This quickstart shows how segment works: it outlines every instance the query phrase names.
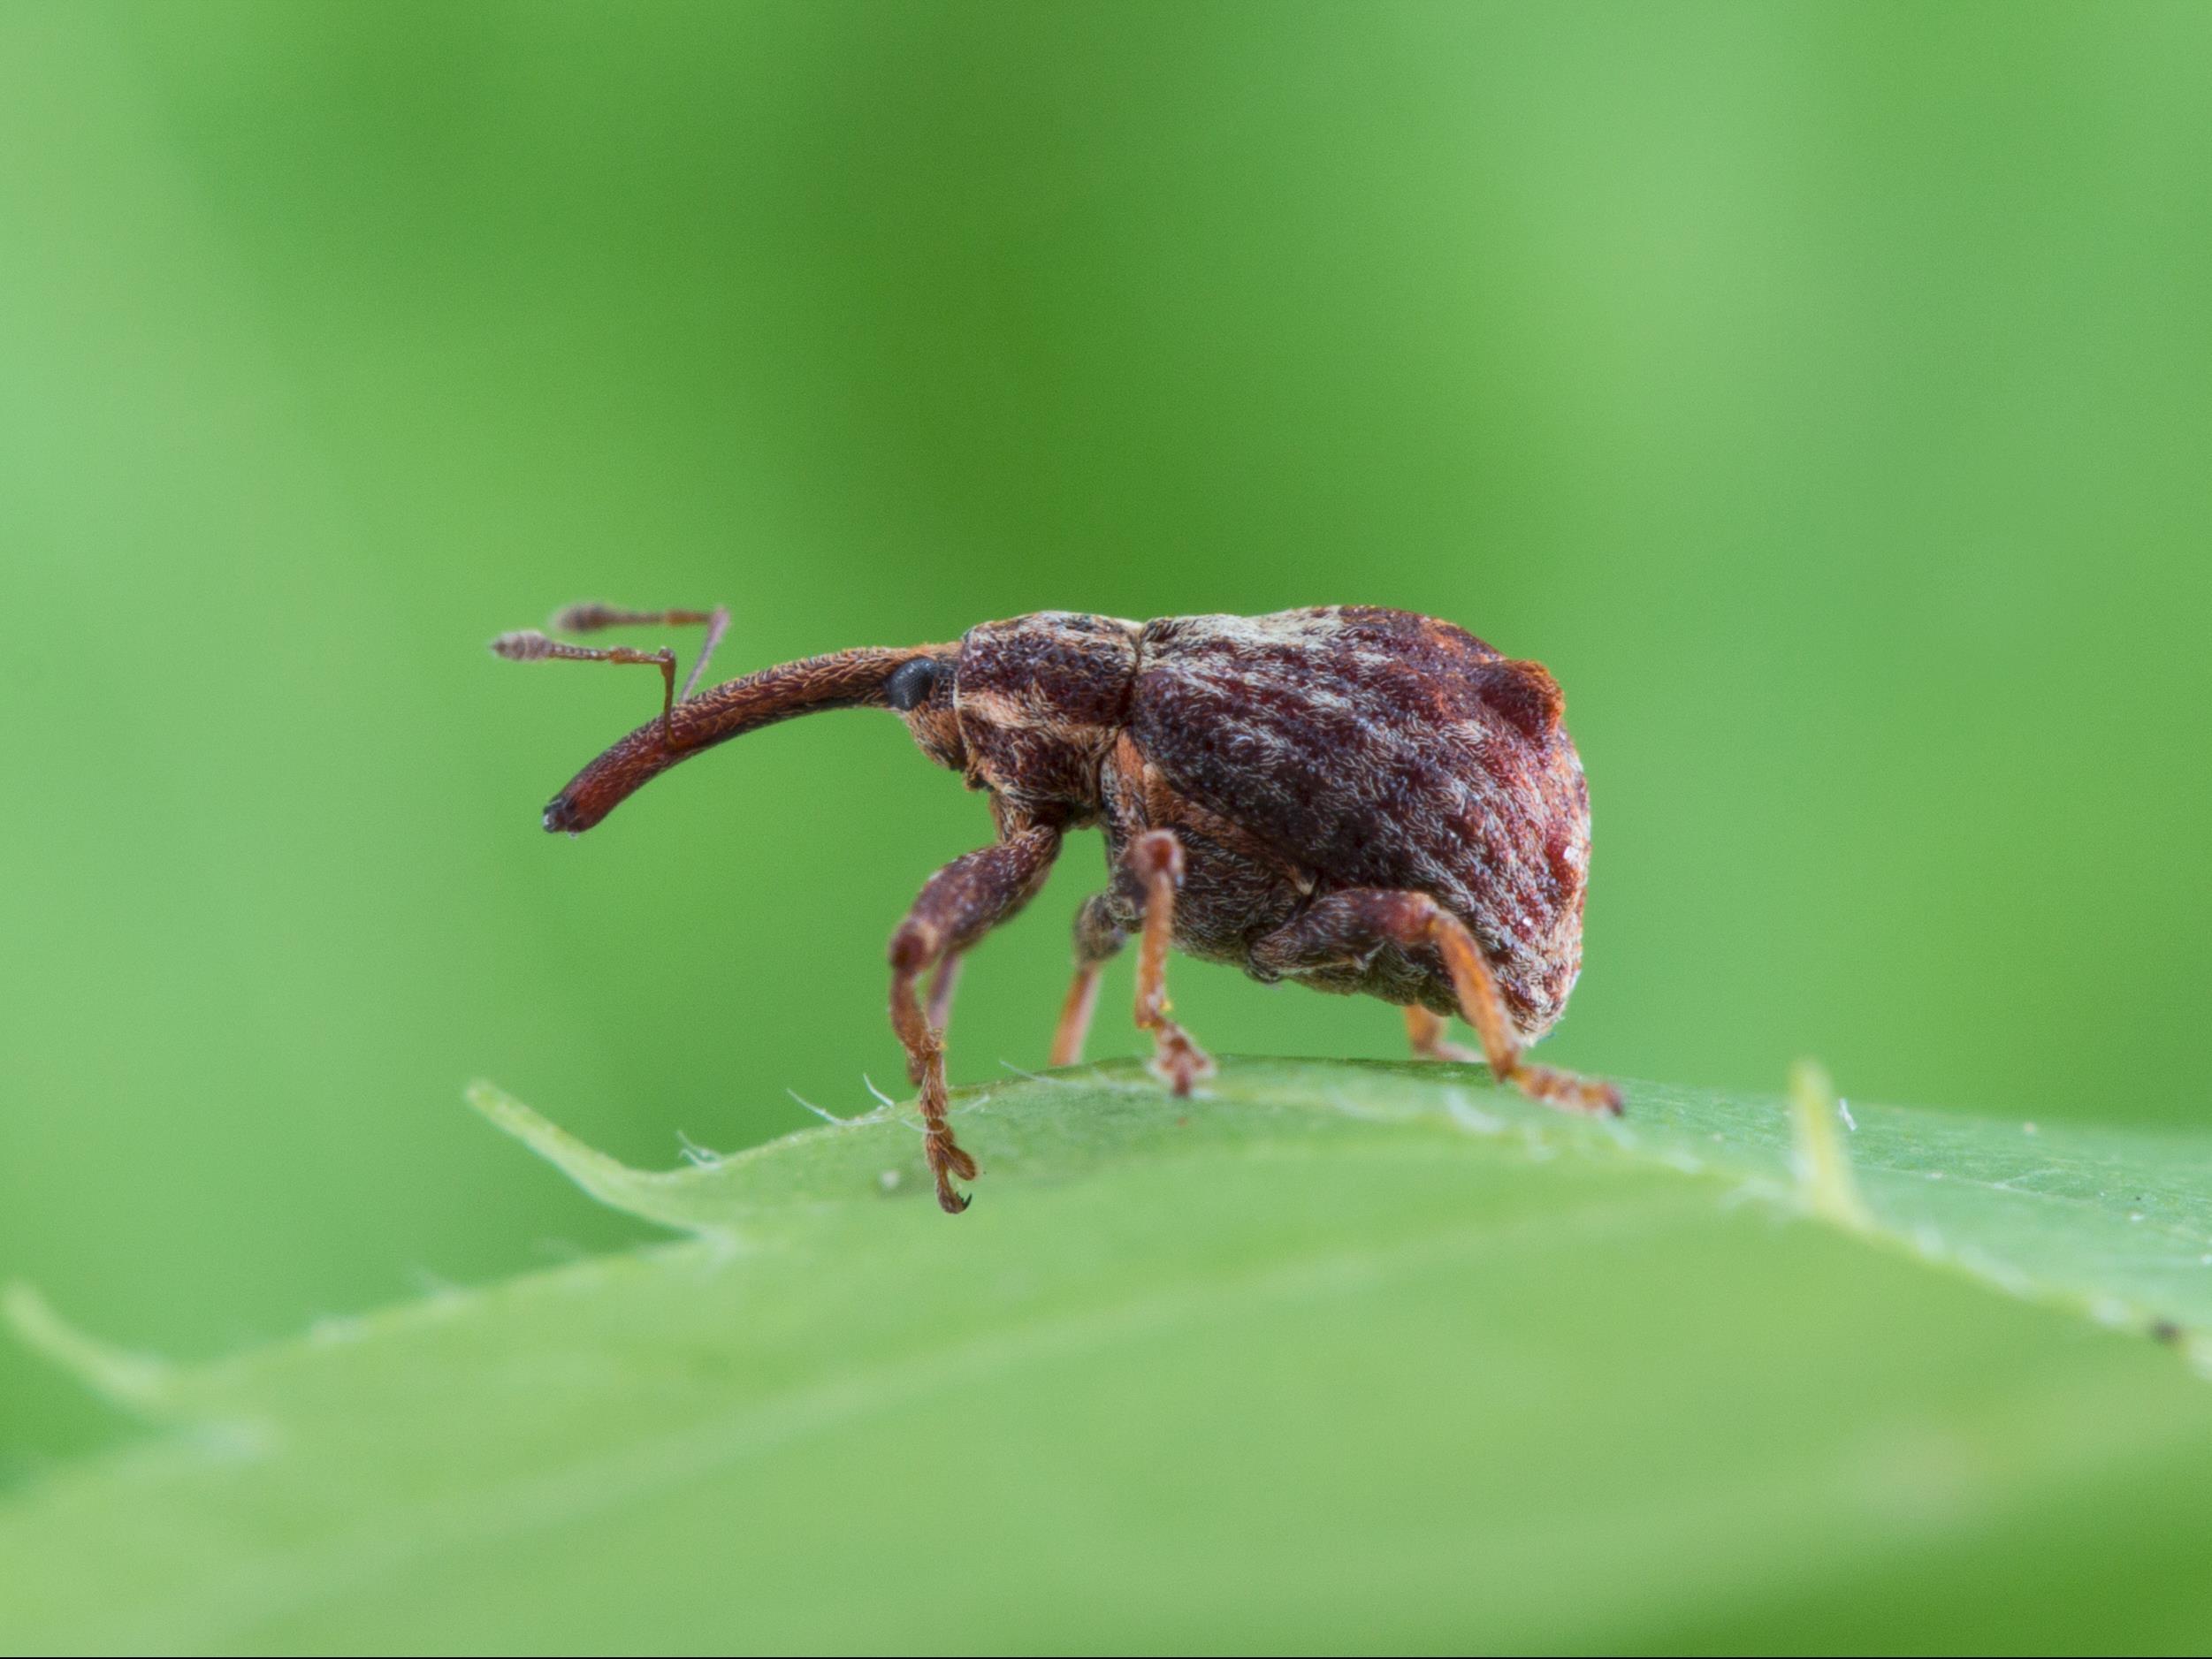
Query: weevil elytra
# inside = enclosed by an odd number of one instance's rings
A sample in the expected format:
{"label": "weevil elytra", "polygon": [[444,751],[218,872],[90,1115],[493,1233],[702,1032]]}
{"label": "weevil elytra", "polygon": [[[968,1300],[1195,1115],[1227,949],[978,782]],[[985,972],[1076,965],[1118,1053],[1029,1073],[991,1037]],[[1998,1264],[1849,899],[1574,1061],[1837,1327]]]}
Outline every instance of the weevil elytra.
{"label": "weevil elytra", "polygon": [[927,1155],[942,1207],[958,1214],[977,1169],[948,1124],[943,1037],[961,955],[1034,896],[1071,829],[1103,830],[1111,885],[1083,903],[1075,920],[1075,970],[1050,1052],[1055,1066],[1079,1061],[1102,963],[1138,936],[1136,1023],[1155,1038],[1154,1071],[1179,1096],[1212,1070],[1212,1061],[1169,1015],[1164,968],[1170,945],[1253,976],[1400,1004],[1417,1056],[1473,1059],[1444,1041],[1445,1015],[1464,1016],[1496,1077],[1545,1101],[1577,1111],[1620,1111],[1613,1085],[1527,1062],[1522,1051],[1557,1023],[1578,974],[1590,837],[1588,794],[1556,681],[1539,664],[1510,659],[1449,622],[1378,607],[1323,607],[1255,617],[1189,616],[1140,623],[1085,613],[1044,613],[977,626],[954,643],[847,651],[784,664],[692,694],[728,618],[725,611],[639,613],[583,605],[554,617],[557,630],[584,633],[618,625],[706,624],[707,643],[679,696],[673,651],[585,648],[524,631],[492,642],[502,657],[644,662],[662,669],[663,712],[588,765],[544,810],[546,829],[580,834],[660,772],[715,744],[796,715],[851,706],[896,711],[924,754],[988,795],[998,838],[933,875],[889,940],[890,1016],[919,1093]]}

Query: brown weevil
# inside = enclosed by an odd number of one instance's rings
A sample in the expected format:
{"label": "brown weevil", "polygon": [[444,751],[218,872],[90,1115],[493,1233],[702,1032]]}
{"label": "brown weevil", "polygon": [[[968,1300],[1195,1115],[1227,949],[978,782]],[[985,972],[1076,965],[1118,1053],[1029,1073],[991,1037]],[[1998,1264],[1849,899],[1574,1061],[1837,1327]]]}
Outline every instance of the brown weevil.
{"label": "brown weevil", "polygon": [[1210,1059],[1170,1016],[1163,980],[1169,945],[1270,981],[1374,996],[1403,1007],[1413,1049],[1422,1058],[1472,1058],[1444,1042],[1445,1016],[1459,1013],[1476,1031],[1493,1074],[1536,1099],[1578,1111],[1620,1111],[1614,1086],[1526,1062],[1522,1052],[1558,1022],[1578,973],[1590,839],[1588,794],[1556,681],[1539,664],[1510,659],[1453,624],[1387,608],[1326,606],[1256,617],[1187,616],[1140,623],[1087,613],[1043,613],[976,626],[956,643],[845,651],[779,666],[691,694],[728,619],[726,611],[637,613],[584,605],[555,616],[555,628],[583,633],[618,625],[705,623],[707,643],[679,697],[673,651],[593,650],[524,631],[492,643],[502,657],[652,663],[664,676],[663,712],[587,765],[545,810],[545,827],[579,834],[667,767],[727,740],[798,714],[854,706],[896,711],[925,754],[989,796],[998,839],[933,875],[889,940],[890,1016],[919,1092],[927,1161],[944,1210],[967,1206],[952,1183],[977,1174],[949,1125],[942,1039],[961,955],[1037,894],[1069,830],[1102,828],[1112,880],[1075,917],[1075,971],[1050,1052],[1055,1066],[1079,1061],[1102,963],[1139,936],[1135,1021],[1156,1039],[1155,1071],[1180,1096],[1213,1069]]}

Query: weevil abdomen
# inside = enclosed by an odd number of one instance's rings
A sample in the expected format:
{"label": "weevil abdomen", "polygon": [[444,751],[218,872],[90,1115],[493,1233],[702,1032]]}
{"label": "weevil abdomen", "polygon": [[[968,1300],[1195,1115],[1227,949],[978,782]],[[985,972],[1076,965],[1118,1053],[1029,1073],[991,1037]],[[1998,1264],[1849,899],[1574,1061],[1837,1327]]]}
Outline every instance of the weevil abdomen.
{"label": "weevil abdomen", "polygon": [[[1556,1023],[1578,972],[1589,843],[1589,796],[1554,682],[1540,666],[1507,659],[1469,633],[1433,619],[1375,607],[1328,607],[1256,617],[1191,616],[1148,623],[1127,727],[1130,741],[1171,788],[1268,847],[1282,863],[1316,871],[1322,888],[1407,889],[1429,894],[1470,927],[1491,960],[1515,1028],[1531,1039]],[[1338,968],[1300,976],[1322,989],[1365,991],[1399,1002],[1425,982],[1430,1003],[1449,1005],[1441,975],[1392,960],[1357,972]]]}

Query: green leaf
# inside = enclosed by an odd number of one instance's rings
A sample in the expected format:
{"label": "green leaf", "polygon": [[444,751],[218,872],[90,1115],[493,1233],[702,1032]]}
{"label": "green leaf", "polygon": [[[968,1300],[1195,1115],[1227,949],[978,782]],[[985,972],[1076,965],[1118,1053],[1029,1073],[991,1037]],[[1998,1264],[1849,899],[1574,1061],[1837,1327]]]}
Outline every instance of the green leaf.
{"label": "green leaf", "polygon": [[1481,1069],[1238,1060],[1200,1100],[1172,1100],[1130,1065],[1016,1080],[956,1096],[958,1130],[986,1171],[966,1217],[936,1213],[911,1119],[889,1110],[667,1175],[614,1164],[488,1086],[473,1103],[599,1199],[679,1230],[677,1241],[319,1328],[301,1340],[193,1369],[118,1353],[66,1328],[27,1290],[9,1298],[18,1331],[156,1426],[139,1441],[27,1486],[0,1509],[0,1640],[11,1648],[1659,1647],[2191,1645],[2207,1634],[2212,1393],[2200,1379],[2212,1324],[2212,1142],[1837,1105],[1808,1070],[1790,1102],[1636,1084],[1624,1122],[1571,1120],[1493,1088]]}

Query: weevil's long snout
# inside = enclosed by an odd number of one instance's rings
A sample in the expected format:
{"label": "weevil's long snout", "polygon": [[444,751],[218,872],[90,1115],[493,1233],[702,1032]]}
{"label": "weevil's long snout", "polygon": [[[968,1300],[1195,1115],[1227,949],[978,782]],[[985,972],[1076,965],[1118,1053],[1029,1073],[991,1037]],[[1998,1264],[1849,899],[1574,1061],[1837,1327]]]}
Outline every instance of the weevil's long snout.
{"label": "weevil's long snout", "polygon": [[796,716],[829,709],[893,706],[885,685],[901,666],[918,658],[943,657],[955,648],[936,645],[902,649],[863,648],[795,661],[723,683],[675,705],[667,724],[658,718],[627,735],[584,769],[545,809],[544,826],[548,831],[579,833],[596,826],[629,795],[669,767],[721,742]]}

